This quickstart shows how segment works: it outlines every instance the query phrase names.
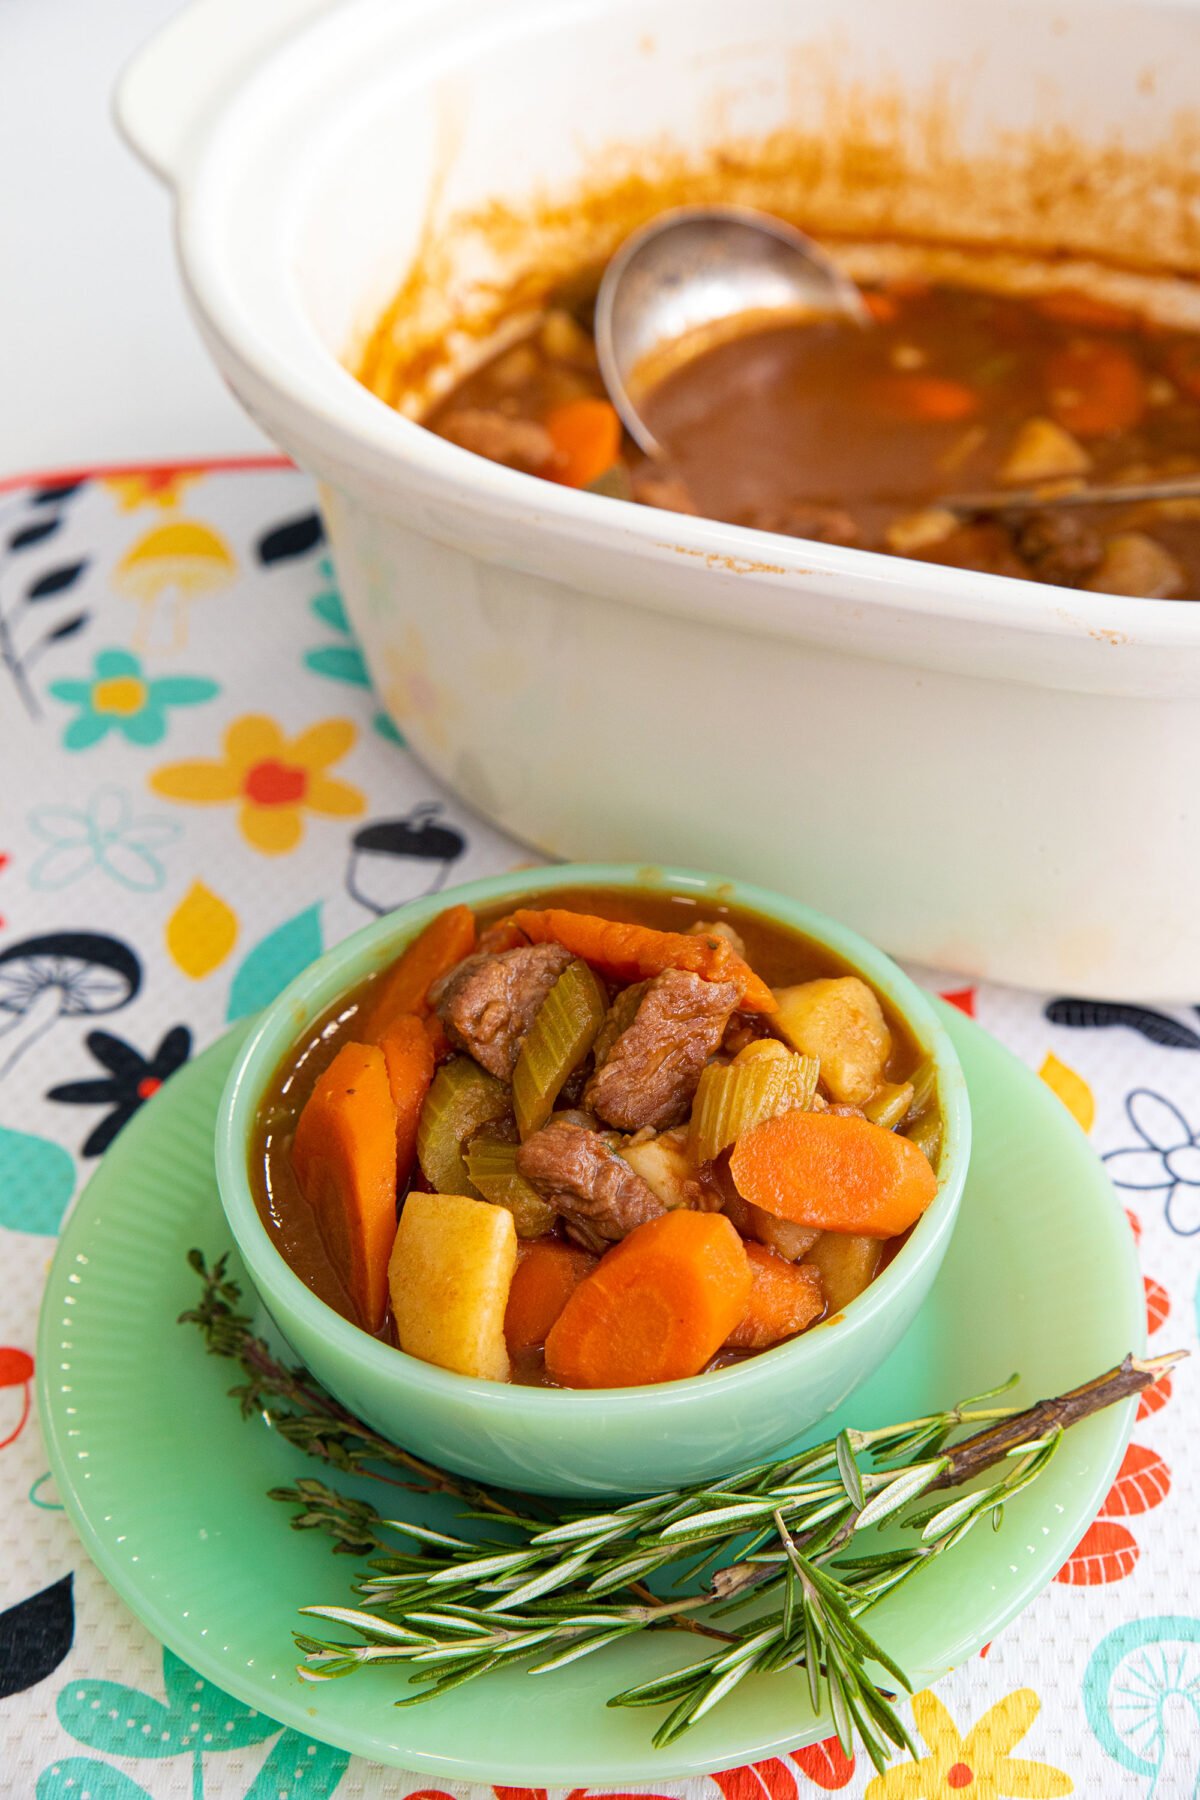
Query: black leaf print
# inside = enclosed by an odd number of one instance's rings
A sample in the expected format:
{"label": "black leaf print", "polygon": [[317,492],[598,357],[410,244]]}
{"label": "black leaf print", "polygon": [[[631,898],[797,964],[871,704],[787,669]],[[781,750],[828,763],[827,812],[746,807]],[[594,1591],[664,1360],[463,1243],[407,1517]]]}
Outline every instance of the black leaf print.
{"label": "black leaf print", "polygon": [[8,540],[8,549],[15,552],[31,547],[53,535],[60,528],[61,520],[57,515],[48,518],[40,519],[14,533]]}
{"label": "black leaf print", "polygon": [[44,486],[36,490],[31,497],[31,504],[39,507],[59,504],[77,493],[84,484],[82,480],[74,480]]}
{"label": "black leaf print", "polygon": [[42,1681],[58,1667],[71,1649],[74,1635],[73,1575],[68,1574],[51,1586],[12,1606],[0,1615],[0,1699],[24,1691]]}
{"label": "black leaf print", "polygon": [[77,634],[87,623],[91,615],[87,612],[82,612],[62,622],[48,633],[44,641],[48,643],[62,641]]}
{"label": "black leaf print", "polygon": [[265,566],[304,555],[324,542],[324,528],[317,513],[308,513],[286,522],[272,529],[260,538],[256,547],[259,559]]}
{"label": "black leaf print", "polygon": [[1169,1015],[1138,1004],[1096,1001],[1065,997],[1047,1002],[1045,1016],[1049,1022],[1071,1028],[1103,1028],[1121,1026],[1134,1030],[1149,1041],[1164,1048],[1200,1049],[1200,1034]]}
{"label": "black leaf print", "polygon": [[76,563],[62,565],[49,571],[33,583],[26,591],[25,597],[27,601],[39,601],[58,595],[74,585],[88,565],[85,559]]}

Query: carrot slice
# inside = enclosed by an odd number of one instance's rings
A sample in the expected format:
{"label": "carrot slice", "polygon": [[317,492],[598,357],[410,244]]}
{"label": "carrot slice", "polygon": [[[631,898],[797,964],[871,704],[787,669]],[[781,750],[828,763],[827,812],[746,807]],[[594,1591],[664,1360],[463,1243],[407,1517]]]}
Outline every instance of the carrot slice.
{"label": "carrot slice", "polygon": [[552,1378],[564,1386],[586,1388],[637,1386],[690,1377],[703,1369],[745,1315],[751,1288],[750,1267],[743,1244],[732,1224],[723,1215],[677,1210],[645,1222],[603,1256],[594,1271],[577,1286],[545,1341],[546,1368]]}
{"label": "carrot slice", "polygon": [[729,1348],[763,1349],[794,1336],[804,1330],[823,1311],[825,1302],[820,1275],[815,1267],[788,1261],[766,1246],[755,1242],[746,1242],[744,1246],[751,1270],[752,1284],[747,1312],[725,1342]]}
{"label": "carrot slice", "polygon": [[397,1017],[407,1014],[424,1015],[429,1009],[428,994],[431,984],[474,950],[476,939],[475,919],[469,908],[460,904],[449,908],[435,917],[406,948],[395,962],[381,975],[364,1026],[364,1035],[377,1042]]}
{"label": "carrot slice", "polygon": [[1193,339],[1175,342],[1166,353],[1166,366],[1171,377],[1192,399],[1200,401],[1200,343]]}
{"label": "carrot slice", "polygon": [[297,1123],[292,1152],[292,1165],[299,1187],[311,1207],[326,1251],[355,1309],[360,1324],[374,1333],[382,1326],[387,1304],[387,1266],[396,1228],[396,1170],[397,1122],[384,1053],[380,1048],[352,1042],[344,1045],[317,1081]]}
{"label": "carrot slice", "polygon": [[868,312],[876,323],[887,324],[895,321],[899,314],[899,303],[893,294],[884,290],[875,289],[862,291],[861,297]]}
{"label": "carrot slice", "polygon": [[1117,330],[1130,329],[1138,323],[1138,315],[1129,308],[1077,290],[1063,290],[1039,296],[1034,303],[1043,316],[1060,323],[1088,328]]}
{"label": "carrot slice", "polygon": [[519,1244],[517,1268],[510,1288],[505,1317],[505,1335],[510,1353],[542,1346],[578,1284],[597,1267],[597,1259],[582,1249],[551,1239]]}
{"label": "carrot slice", "polygon": [[902,373],[885,377],[878,385],[878,395],[883,408],[894,417],[926,422],[957,422],[973,416],[980,406],[980,397],[974,389],[963,382],[935,375],[915,373]]}
{"label": "carrot slice", "polygon": [[425,1021],[410,1013],[396,1018],[380,1039],[392,1099],[396,1110],[396,1181],[398,1191],[402,1191],[411,1175],[416,1153],[417,1130],[421,1111],[435,1072],[435,1050]]}
{"label": "carrot slice", "polygon": [[450,1058],[455,1053],[441,1021],[436,1014],[430,1013],[422,1019],[422,1024],[429,1041],[435,1064],[439,1065]]}
{"label": "carrot slice", "polygon": [[514,923],[512,915],[506,915],[485,927],[479,936],[478,947],[480,952],[495,954],[526,945],[528,941],[525,935]]}
{"label": "carrot slice", "polygon": [[808,1227],[874,1237],[895,1236],[912,1225],[937,1195],[938,1180],[925,1154],[910,1140],[856,1115],[793,1111],[762,1122],[737,1139],[729,1166],[738,1194],[764,1210]]}
{"label": "carrot slice", "polygon": [[620,452],[621,426],[617,412],[607,400],[588,397],[567,402],[553,409],[543,422],[556,451],[558,465],[551,473],[560,484],[576,488],[586,488],[616,463]]}
{"label": "carrot slice", "polygon": [[1140,421],[1147,406],[1146,380],[1136,359],[1121,346],[1094,339],[1077,339],[1047,358],[1044,375],[1049,406],[1055,420],[1075,437],[1089,438],[1130,429]]}
{"label": "carrot slice", "polygon": [[555,941],[624,984],[647,979],[671,968],[689,971],[709,980],[737,982],[742,1010],[761,1013],[775,1012],[777,1003],[771,991],[723,936],[675,933],[562,909],[533,910],[520,909],[512,915],[515,923],[532,942]]}

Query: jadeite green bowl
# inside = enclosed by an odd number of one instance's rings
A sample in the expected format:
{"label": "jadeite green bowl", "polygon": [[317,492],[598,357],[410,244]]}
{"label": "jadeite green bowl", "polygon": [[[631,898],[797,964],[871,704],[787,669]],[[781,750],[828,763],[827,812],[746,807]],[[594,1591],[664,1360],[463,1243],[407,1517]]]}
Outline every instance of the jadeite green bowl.
{"label": "jadeite green bowl", "polygon": [[[291,1348],[336,1398],[390,1439],[426,1459],[499,1485],[556,1494],[625,1495],[711,1479],[779,1452],[829,1416],[896,1348],[929,1292],[947,1248],[962,1194],[970,1149],[969,1102],[957,1056],[929,1001],[888,958],[849,930],[781,894],[691,871],[575,863],[464,884],[379,920],[320,958],[267,1009],[231,1070],[218,1114],[216,1164],[223,1208],[260,1300]],[[455,901],[481,908],[555,888],[580,887],[671,891],[743,907],[800,932],[836,953],[883,993],[936,1063],[945,1124],[937,1197],[892,1263],[841,1315],[787,1344],[720,1371],[659,1386],[578,1392],[488,1383],[439,1369],[391,1348],[357,1329],[321,1302],[284,1262],[259,1219],[248,1176],[256,1111],[275,1071],[303,1031],[343,993],[392,959],[433,916]]]}

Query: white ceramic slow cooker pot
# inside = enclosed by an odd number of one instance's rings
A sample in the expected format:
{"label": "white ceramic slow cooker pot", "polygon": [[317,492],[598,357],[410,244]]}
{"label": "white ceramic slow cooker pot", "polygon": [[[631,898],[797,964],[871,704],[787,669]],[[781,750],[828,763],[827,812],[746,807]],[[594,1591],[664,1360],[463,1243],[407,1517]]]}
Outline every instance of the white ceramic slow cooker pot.
{"label": "white ceramic slow cooker pot", "polygon": [[[1167,0],[988,0],[738,0],[345,0],[199,0],[142,53],[123,78],[117,109],[127,137],[176,190],[179,256],[196,319],[223,374],[256,419],[318,480],[340,578],[379,690],[423,760],[477,807],[521,838],[562,857],[699,863],[791,891],[907,957],[967,973],[1084,994],[1194,1001],[1200,988],[1200,605],[1097,596],[750,531],[557,487],[472,457],[381,402],[347,370],[373,317],[407,277],[413,305],[398,312],[400,336],[477,314],[505,259],[601,247],[613,225],[569,195],[605,179],[644,212],[656,178],[673,199],[740,181],[739,196],[795,205],[816,228],[850,227],[1027,244],[1057,256],[1063,280],[1158,277],[1164,304],[1194,317],[1200,264],[1200,129],[1194,112],[1200,8]],[[756,139],[773,146],[769,179],[735,149]]]}

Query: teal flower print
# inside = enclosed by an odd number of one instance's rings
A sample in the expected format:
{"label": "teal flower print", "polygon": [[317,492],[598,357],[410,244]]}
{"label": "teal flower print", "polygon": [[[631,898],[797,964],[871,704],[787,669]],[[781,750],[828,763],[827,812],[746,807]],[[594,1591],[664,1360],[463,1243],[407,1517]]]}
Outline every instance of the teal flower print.
{"label": "teal flower print", "polygon": [[28,819],[30,830],[48,846],[37,858],[28,872],[29,887],[41,892],[61,890],[97,869],[132,892],[160,891],[166,880],[166,870],[159,853],[181,835],[182,827],[175,821],[153,815],[135,815],[130,795],[119,787],[102,786],[81,806],[50,802],[34,809]]}
{"label": "teal flower print", "polygon": [[161,742],[167,731],[166,709],[173,706],[194,705],[215,697],[220,685],[211,679],[191,676],[148,677],[137,654],[121,649],[106,649],[95,654],[92,677],[84,680],[61,680],[51,683],[48,690],[55,698],[80,708],[63,732],[63,746],[70,750],[85,750],[115,730],[133,744],[147,746]]}

